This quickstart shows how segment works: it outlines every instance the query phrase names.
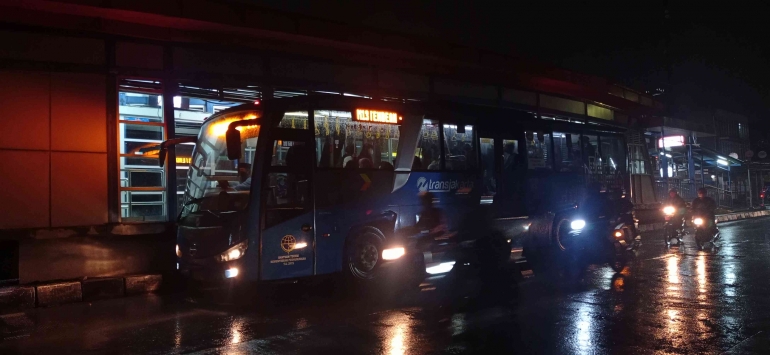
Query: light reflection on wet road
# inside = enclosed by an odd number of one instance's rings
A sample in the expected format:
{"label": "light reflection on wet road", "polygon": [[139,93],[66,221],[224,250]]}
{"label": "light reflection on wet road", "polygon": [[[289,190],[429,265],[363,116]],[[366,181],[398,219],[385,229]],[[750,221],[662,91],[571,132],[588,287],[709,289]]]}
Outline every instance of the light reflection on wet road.
{"label": "light reflection on wet road", "polygon": [[344,353],[383,354],[542,353],[572,354],[721,353],[770,352],[770,218],[737,222],[721,226],[722,240],[717,251],[697,251],[691,238],[686,238],[684,246],[666,248],[658,235],[647,235],[637,258],[622,274],[616,274],[607,266],[593,267],[582,282],[553,282],[541,275],[525,281],[516,292],[480,290],[473,281],[451,290],[439,286],[391,300],[361,300],[329,289],[294,287],[280,290],[257,306],[213,304],[180,296],[147,296],[42,309],[0,317],[0,354],[85,353],[138,354],[190,353],[199,354],[292,354]]}

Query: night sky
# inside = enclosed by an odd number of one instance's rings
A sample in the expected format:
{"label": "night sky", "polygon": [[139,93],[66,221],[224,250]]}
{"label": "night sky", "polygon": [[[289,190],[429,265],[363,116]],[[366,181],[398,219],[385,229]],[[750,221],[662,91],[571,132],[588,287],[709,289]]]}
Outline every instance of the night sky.
{"label": "night sky", "polygon": [[381,1],[365,2],[351,1],[323,2],[304,0],[288,2],[275,0],[249,2],[277,9],[348,23],[443,40],[551,63],[567,69],[608,78],[639,90],[666,89],[664,99],[674,116],[685,118],[697,111],[719,108],[743,114],[753,119],[757,129],[770,111],[768,58],[770,6],[753,3],[728,2],[721,6],[710,5],[711,2],[657,1],[534,1],[530,2],[476,1]]}

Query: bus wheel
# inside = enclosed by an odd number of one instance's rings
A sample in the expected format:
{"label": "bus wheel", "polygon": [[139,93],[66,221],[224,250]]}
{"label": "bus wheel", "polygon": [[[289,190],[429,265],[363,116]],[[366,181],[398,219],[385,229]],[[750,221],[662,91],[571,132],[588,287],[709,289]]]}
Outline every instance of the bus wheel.
{"label": "bus wheel", "polygon": [[355,280],[360,281],[372,281],[377,277],[381,254],[384,236],[379,229],[372,227],[366,227],[355,236],[349,239],[346,246],[346,270],[348,275]]}

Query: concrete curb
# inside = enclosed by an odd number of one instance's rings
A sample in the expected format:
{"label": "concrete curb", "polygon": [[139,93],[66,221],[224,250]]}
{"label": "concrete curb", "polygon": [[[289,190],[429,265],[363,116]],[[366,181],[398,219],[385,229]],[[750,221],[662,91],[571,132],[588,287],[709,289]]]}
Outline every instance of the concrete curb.
{"label": "concrete curb", "polygon": [[149,274],[147,275],[134,275],[112,278],[97,278],[78,281],[68,281],[48,283],[37,285],[25,285],[0,287],[0,314],[13,313],[37,307],[47,307],[70,303],[121,297],[156,292],[160,289],[164,277],[159,274]]}
{"label": "concrete curb", "polygon": [[[751,211],[731,213],[727,214],[717,215],[717,222],[720,223],[740,220],[753,218],[757,218],[766,216],[770,216],[770,210],[762,210],[760,211]],[[646,232],[660,230],[664,228],[665,222],[657,222],[659,223],[640,224],[638,228],[640,232]]]}

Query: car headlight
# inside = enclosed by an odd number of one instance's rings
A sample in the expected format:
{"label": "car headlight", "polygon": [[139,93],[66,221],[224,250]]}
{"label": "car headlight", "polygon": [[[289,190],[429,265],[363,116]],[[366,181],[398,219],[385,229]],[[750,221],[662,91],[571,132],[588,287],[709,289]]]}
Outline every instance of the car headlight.
{"label": "car headlight", "polygon": [[578,220],[574,220],[570,223],[570,227],[575,230],[580,230],[584,228],[586,224],[586,222],[585,221],[581,219],[576,219]]}
{"label": "car headlight", "polygon": [[224,262],[236,260],[242,257],[245,253],[248,247],[248,240],[245,240],[233,246],[224,252],[219,255],[219,261]]}
{"label": "car headlight", "polygon": [[695,218],[694,220],[693,218],[693,223],[697,226],[699,226],[703,224],[704,222],[705,221],[701,218]]}
{"label": "car headlight", "polygon": [[675,213],[676,209],[672,206],[666,206],[665,208],[664,206],[663,212],[667,215],[672,215]]}
{"label": "car headlight", "polygon": [[179,259],[180,258],[182,257],[182,253],[178,244],[176,244],[176,255]]}

